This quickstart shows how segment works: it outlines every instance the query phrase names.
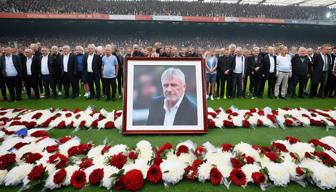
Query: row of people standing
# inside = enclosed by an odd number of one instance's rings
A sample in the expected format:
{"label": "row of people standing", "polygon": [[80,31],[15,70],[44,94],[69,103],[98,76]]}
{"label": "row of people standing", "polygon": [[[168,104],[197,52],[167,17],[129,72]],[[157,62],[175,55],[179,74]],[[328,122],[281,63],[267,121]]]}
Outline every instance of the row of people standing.
{"label": "row of people standing", "polygon": [[[244,54],[242,48],[233,45],[228,48],[221,49],[222,53],[218,51],[215,53],[210,50],[205,55],[206,67],[207,97],[213,100],[215,96],[215,88],[216,90],[216,97],[221,98],[230,98],[251,96],[251,98],[263,98],[267,81],[267,96],[270,98],[279,98],[286,99],[287,96],[304,98],[306,90],[310,89],[308,94],[312,97],[334,97],[336,93],[336,82],[335,53],[331,53],[331,45],[324,44],[319,52],[313,53],[312,49],[307,49],[301,46],[296,54],[288,54],[287,46],[281,45],[275,51],[275,47],[268,47],[266,52],[261,52],[259,47],[254,47],[249,55]],[[245,94],[248,89],[249,93]],[[310,87],[308,83],[310,79]],[[299,86],[297,93],[297,85]]]}

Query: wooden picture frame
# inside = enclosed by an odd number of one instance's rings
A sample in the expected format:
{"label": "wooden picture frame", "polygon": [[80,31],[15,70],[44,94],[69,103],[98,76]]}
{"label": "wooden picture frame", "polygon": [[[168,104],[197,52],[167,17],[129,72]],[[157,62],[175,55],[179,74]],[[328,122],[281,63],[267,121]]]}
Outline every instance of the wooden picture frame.
{"label": "wooden picture frame", "polygon": [[[205,81],[205,61],[201,58],[156,58],[131,57],[126,58],[125,67],[124,97],[123,100],[123,134],[129,135],[132,134],[204,134],[208,132],[207,111]],[[172,116],[166,115],[173,111],[168,109],[165,102],[169,100],[175,102],[174,108],[176,113]],[[184,87],[184,89],[173,89],[169,85],[173,80],[175,79],[179,88]],[[162,75],[169,73],[171,76]],[[185,90],[183,91],[175,91],[177,90]]]}

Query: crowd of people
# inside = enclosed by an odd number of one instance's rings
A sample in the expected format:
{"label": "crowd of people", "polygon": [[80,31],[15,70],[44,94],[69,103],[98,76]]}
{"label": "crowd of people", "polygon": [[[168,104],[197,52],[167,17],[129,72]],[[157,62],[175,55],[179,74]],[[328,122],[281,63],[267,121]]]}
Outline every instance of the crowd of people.
{"label": "crowd of people", "polygon": [[55,1],[47,0],[6,0],[4,1],[0,1],[0,12],[23,12],[46,13],[83,13],[87,14],[98,13],[110,14],[139,15],[172,15],[195,16],[216,16],[239,17],[258,17],[273,18],[296,19],[325,19],[325,15],[327,12],[333,10],[326,7],[309,7],[292,5],[286,6],[282,6],[258,4],[239,4],[215,2],[208,2],[198,1],[194,2],[182,1],[135,0],[134,1],[100,0],[59,0]]}
{"label": "crowd of people", "polygon": [[[9,46],[0,48],[0,84],[2,100],[15,101],[21,101],[23,88],[29,99],[52,98],[56,99],[61,97],[68,98],[78,98],[82,92],[86,98],[100,100],[103,96],[107,102],[123,96],[124,65],[126,57],[194,57],[205,58],[205,78],[207,89],[207,98],[212,100],[216,98],[235,98],[248,97],[253,99],[263,97],[265,88],[269,98],[304,97],[308,95],[313,98],[317,96],[323,98],[336,96],[336,47],[326,44],[316,48],[292,47],[288,48],[279,42],[273,46],[246,48],[238,47],[234,44],[221,48],[208,48],[208,49],[188,47],[163,46],[162,42],[156,42],[153,46],[141,47],[136,43],[131,47],[121,47],[111,44],[97,47],[93,44],[89,44],[84,48],[79,45],[72,48],[67,44],[61,47],[53,45],[49,47],[38,42],[18,49]],[[9,93],[9,98],[7,98],[7,89]]]}

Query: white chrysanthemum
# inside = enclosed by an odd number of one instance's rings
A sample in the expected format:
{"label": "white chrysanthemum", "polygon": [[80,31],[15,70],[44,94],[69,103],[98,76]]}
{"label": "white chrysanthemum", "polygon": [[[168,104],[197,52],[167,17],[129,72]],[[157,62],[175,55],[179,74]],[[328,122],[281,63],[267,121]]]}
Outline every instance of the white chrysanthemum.
{"label": "white chrysanthemum", "polygon": [[180,161],[181,161],[186,164],[191,165],[196,158],[194,154],[192,153],[181,153],[183,154],[179,154],[181,155],[176,158]]}
{"label": "white chrysanthemum", "polygon": [[59,146],[59,153],[64,155],[67,156],[68,156],[68,151],[71,147],[78,146],[80,143],[80,139],[77,137],[75,137],[71,139],[65,143]]}
{"label": "white chrysanthemum", "polygon": [[120,153],[126,153],[127,151],[127,146],[123,144],[119,144],[117,145],[116,145],[110,148],[109,151],[104,154],[104,156],[111,156],[116,155]]}
{"label": "white chrysanthemum", "polygon": [[8,172],[7,170],[0,170],[0,185],[2,185]]}
{"label": "white chrysanthemum", "polygon": [[124,117],[120,116],[116,119],[115,118],[114,124],[117,129],[120,130],[122,129],[122,124],[123,118]]}
{"label": "white chrysanthemum", "polygon": [[306,152],[310,153],[314,152],[315,149],[312,144],[306,143],[298,142],[293,144],[292,143],[290,150],[289,148],[289,152],[290,152],[294,153],[298,155],[300,159],[303,159],[305,155]]}
{"label": "white chrysanthemum", "polygon": [[209,142],[207,142],[202,145],[206,150],[208,153],[214,153],[218,151],[222,151],[218,149],[208,141]]}
{"label": "white chrysanthemum", "polygon": [[102,149],[106,146],[104,145],[98,145],[92,148],[88,151],[87,156],[89,158],[94,158],[98,156],[101,156],[101,153]]}
{"label": "white chrysanthemum", "polygon": [[25,145],[21,147],[21,148],[16,151],[15,150],[16,157],[16,161],[19,162],[24,160],[21,160],[22,156],[27,153],[31,152],[32,153],[40,153],[41,155],[43,148],[43,146],[41,146],[37,143],[33,143],[31,144]]}
{"label": "white chrysanthemum", "polygon": [[126,173],[131,170],[133,169],[137,169],[141,171],[143,175],[143,176],[145,180],[147,176],[147,172],[150,167],[147,163],[147,161],[141,159],[137,159],[134,163],[128,164],[125,165],[123,169],[124,169],[125,173]]}
{"label": "white chrysanthemum", "polygon": [[270,163],[266,166],[268,170],[268,174],[271,181],[272,180],[275,186],[279,186],[286,187],[287,185],[290,181],[290,175],[286,168],[283,164],[274,163]]}
{"label": "white chrysanthemum", "polygon": [[207,153],[205,154],[205,158],[210,164],[218,166],[223,164],[226,165],[231,165],[231,161],[229,160],[233,157],[232,153],[226,152],[219,152],[215,153]]}
{"label": "white chrysanthemum", "polygon": [[240,115],[232,117],[232,121],[234,125],[234,126],[238,127],[242,127],[242,122],[245,118],[243,117],[245,116]]}
{"label": "white chrysanthemum", "polygon": [[151,160],[154,154],[152,149],[152,145],[147,141],[146,140],[143,140],[139,141],[136,145],[136,150],[139,151],[138,158],[139,159],[143,159],[147,161],[147,162]]}
{"label": "white chrysanthemum", "polygon": [[213,165],[207,162],[202,164],[201,164],[198,169],[198,179],[199,181],[204,183],[204,182],[210,178],[210,174],[211,170],[213,167]]}
{"label": "white chrysanthemum", "polygon": [[223,120],[219,118],[216,118],[212,120],[215,122],[215,127],[220,128],[224,127],[223,126]]}
{"label": "white chrysanthemum", "polygon": [[80,167],[76,165],[73,165],[66,167],[65,170],[67,174],[66,175],[66,179],[65,177],[64,184],[65,186],[70,185],[71,179],[72,176],[74,172],[80,169]]}
{"label": "white chrysanthemum", "polygon": [[183,179],[185,164],[182,162],[176,159],[171,159],[173,160],[164,160],[160,165],[160,166],[162,173],[162,180],[167,184],[175,184],[182,180]]}
{"label": "white chrysanthemum", "polygon": [[286,140],[277,140],[273,142],[275,143],[279,143],[284,145],[289,152],[291,148],[291,144]]}
{"label": "white chrysanthemum", "polygon": [[242,142],[238,144],[234,147],[233,151],[239,153],[246,154],[244,155],[250,156],[254,158],[254,160],[258,162],[260,160],[260,156],[258,152],[259,151],[257,151],[249,144]]}
{"label": "white chrysanthemum", "polygon": [[332,147],[336,150],[336,137],[334,136],[327,136],[322,138],[321,137],[320,141]]}
{"label": "white chrysanthemum", "polygon": [[17,166],[11,169],[5,177],[5,181],[4,181],[6,186],[15,186],[21,184],[23,180],[30,172],[33,169],[34,165],[32,164],[23,163],[23,164]]}
{"label": "white chrysanthemum", "polygon": [[219,165],[218,164],[217,168],[221,173],[223,176],[223,177],[227,178],[229,177],[231,172],[233,168],[232,165],[228,165],[223,164]]}
{"label": "white chrysanthemum", "polygon": [[102,180],[102,186],[103,186],[109,190],[112,188],[113,184],[113,183],[116,178],[112,177],[113,174],[117,174],[119,171],[120,170],[113,166],[107,166],[105,167],[104,168],[104,176]]}
{"label": "white chrysanthemum", "polygon": [[107,156],[99,155],[95,156],[97,157],[92,157],[93,163],[94,165],[99,166],[105,166],[106,162],[107,163],[108,158]]}
{"label": "white chrysanthemum", "polygon": [[38,145],[43,149],[49,146],[55,145],[58,143],[54,140],[56,139],[50,138],[46,138],[38,142]]}
{"label": "white chrysanthemum", "polygon": [[261,168],[260,167],[259,165],[255,164],[248,164],[244,165],[241,169],[245,174],[247,179],[247,182],[253,182],[252,175],[252,173],[257,172],[259,172]]}
{"label": "white chrysanthemum", "polygon": [[297,177],[296,168],[299,166],[297,165],[291,161],[285,160],[282,164],[287,171],[289,173],[292,180],[296,180],[300,178],[299,177],[298,175]]}

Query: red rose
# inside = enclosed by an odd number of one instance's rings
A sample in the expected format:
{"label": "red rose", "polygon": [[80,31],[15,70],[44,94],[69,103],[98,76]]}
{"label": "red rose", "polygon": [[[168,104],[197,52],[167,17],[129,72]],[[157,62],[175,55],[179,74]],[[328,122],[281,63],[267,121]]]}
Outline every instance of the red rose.
{"label": "red rose", "polygon": [[56,169],[59,169],[65,167],[67,163],[68,158],[62,154],[54,154],[50,156],[49,157],[48,163],[55,164]]}
{"label": "red rose", "polygon": [[307,142],[310,143],[311,143],[315,146],[320,146],[328,150],[333,150],[331,149],[333,148],[328,145],[316,139],[311,139],[311,140]]}
{"label": "red rose", "polygon": [[100,121],[97,119],[95,120],[91,123],[91,127],[97,128],[98,127],[98,123]]}
{"label": "red rose", "polygon": [[79,166],[80,168],[85,169],[93,165],[93,160],[88,158],[83,158]]}
{"label": "red rose", "polygon": [[136,169],[134,169],[129,171],[124,175],[123,180],[123,185],[126,190],[131,191],[136,191],[141,189],[144,183],[143,175],[142,172]]}
{"label": "red rose", "polygon": [[68,118],[72,116],[72,114],[70,113],[66,113],[65,116],[66,117]]}
{"label": "red rose", "polygon": [[136,160],[138,157],[138,153],[137,155],[136,151],[131,151],[128,153],[128,157],[133,160]]}
{"label": "red rose", "polygon": [[160,147],[158,151],[158,153],[161,153],[165,151],[173,148],[172,144],[170,143],[166,143]]}
{"label": "red rose", "polygon": [[250,156],[247,156],[245,157],[247,164],[253,164],[254,162],[254,158]]}
{"label": "red rose", "polygon": [[54,145],[46,147],[46,150],[48,153],[52,153],[58,150],[58,144]]}
{"label": "red rose", "polygon": [[264,111],[262,110],[260,110],[257,112],[259,116],[264,116]]}
{"label": "red rose", "polygon": [[64,179],[65,180],[67,173],[65,169],[63,168],[61,169],[55,173],[54,178],[53,176],[53,180],[55,184],[59,184],[63,183]]}
{"label": "red rose", "polygon": [[273,115],[269,114],[268,113],[267,118],[273,122],[271,123],[276,123],[276,118],[274,114]]}
{"label": "red rose", "polygon": [[206,149],[202,146],[200,146],[196,148],[195,153],[196,156],[199,157],[206,153]]}
{"label": "red rose", "polygon": [[58,139],[61,144],[65,143],[73,138],[70,136],[65,136],[63,137],[62,137]]}
{"label": "red rose", "polygon": [[30,134],[31,137],[41,137],[48,136],[49,137],[48,133],[47,132],[43,130],[38,130],[40,131],[36,131]]}
{"label": "red rose", "polygon": [[211,128],[215,128],[216,126],[215,122],[211,119],[209,117],[208,122],[208,127]]}
{"label": "red rose", "polygon": [[162,173],[160,168],[161,167],[157,165],[153,165],[148,169],[147,174],[147,180],[150,181],[150,182],[155,184],[161,181],[162,177]]}
{"label": "red rose", "polygon": [[254,113],[258,111],[256,110],[258,109],[254,108],[249,110],[251,111],[249,112]]}
{"label": "red rose", "polygon": [[7,154],[0,156],[0,170],[2,170],[6,169],[10,166],[16,163],[16,155],[14,153],[11,153]]}
{"label": "red rose", "polygon": [[282,152],[288,152],[288,151],[285,145],[281,143],[273,142],[272,145],[273,147],[281,151]]}
{"label": "red rose", "polygon": [[265,182],[266,180],[266,178],[264,174],[260,172],[254,172],[253,174],[252,172],[252,177],[253,181],[256,185],[260,185],[260,184]]}
{"label": "red rose", "polygon": [[266,152],[265,154],[270,160],[275,162],[279,157],[279,155],[277,153],[273,152]]}
{"label": "red rose", "polygon": [[41,178],[45,170],[45,166],[44,168],[42,165],[38,165],[34,167],[28,175],[28,179],[31,181],[34,181],[40,178],[40,176]]}
{"label": "red rose", "polygon": [[298,155],[292,152],[289,153],[292,158],[296,160],[300,160],[299,159]]}
{"label": "red rose", "polygon": [[231,158],[230,160],[233,167],[234,168],[241,168],[243,165],[243,163],[239,160],[235,158]]}
{"label": "red rose", "polygon": [[237,112],[233,112],[229,115],[231,115],[235,117],[239,115]]}
{"label": "red rose", "polygon": [[204,163],[204,161],[199,159],[195,159],[192,164],[192,168],[197,170],[200,165]]}
{"label": "red rose", "polygon": [[257,151],[261,149],[260,148],[258,145],[253,144],[252,147],[253,149]]}
{"label": "red rose", "polygon": [[234,127],[234,126],[233,122],[228,120],[224,120],[224,127]]}
{"label": "red rose", "polygon": [[188,147],[184,145],[180,145],[177,149],[176,151],[176,155],[179,156],[180,156],[180,154],[184,153],[188,153],[189,152],[189,148]]}
{"label": "red rose", "polygon": [[126,156],[122,153],[118,153],[120,154],[114,155],[110,158],[109,164],[110,162],[110,165],[117,167],[118,169],[122,169],[122,168],[127,161],[127,156]]}
{"label": "red rose", "polygon": [[82,128],[86,127],[86,121],[84,120],[82,120],[79,125],[80,128]]}
{"label": "red rose", "polygon": [[336,162],[335,161],[330,155],[324,152],[321,152],[315,151],[313,154],[321,159],[323,164],[328,165],[326,166],[331,166],[335,165]]}
{"label": "red rose", "polygon": [[221,184],[222,178],[223,180],[223,175],[221,173],[218,169],[214,167],[214,168],[211,169],[210,174],[210,181],[213,185],[217,185]]}
{"label": "red rose", "polygon": [[289,136],[288,135],[285,139],[292,144],[299,142],[300,142],[300,140],[294,137]]}
{"label": "red rose", "polygon": [[217,113],[216,112],[208,112],[208,115],[212,116],[214,119],[217,115]]}
{"label": "red rose", "polygon": [[249,121],[247,120],[243,120],[243,122],[242,123],[244,128],[247,128],[251,126]]}
{"label": "red rose", "polygon": [[259,119],[257,121],[257,126],[262,127],[264,125],[262,121]]}
{"label": "red rose", "polygon": [[222,151],[230,151],[233,147],[233,145],[229,144],[221,144]]}
{"label": "red rose", "polygon": [[35,162],[43,157],[42,155],[38,153],[33,153],[29,152],[23,155],[23,156],[25,160],[25,162],[30,164],[35,163]]}
{"label": "red rose", "polygon": [[76,170],[78,171],[75,171],[71,177],[71,178],[70,182],[73,187],[77,189],[80,189],[84,187],[86,182],[86,176],[85,172],[81,170]]}
{"label": "red rose", "polygon": [[103,154],[107,152],[111,147],[111,145],[106,145],[106,147],[105,145],[101,151],[101,154]]}
{"label": "red rose", "polygon": [[271,152],[272,151],[270,147],[266,146],[262,146],[260,149],[262,153]]}
{"label": "red rose", "polygon": [[91,185],[94,185],[100,183],[100,182],[103,178],[104,174],[104,172],[102,168],[98,169],[93,170],[89,176],[89,181]]}
{"label": "red rose", "polygon": [[17,150],[26,145],[30,143],[28,143],[20,142],[16,144],[12,147],[16,149],[17,149]]}
{"label": "red rose", "polygon": [[245,173],[240,169],[238,169],[234,168],[230,173],[230,179],[232,183],[238,186],[242,186],[246,185],[247,181]]}
{"label": "red rose", "polygon": [[300,176],[304,175],[304,171],[299,167],[296,168],[296,173]]}
{"label": "red rose", "polygon": [[105,123],[105,129],[110,129],[115,128],[114,122],[110,121],[109,121]]}
{"label": "red rose", "polygon": [[57,128],[66,128],[66,126],[65,121],[61,121],[56,127]]}
{"label": "red rose", "polygon": [[69,157],[73,156],[74,155],[78,154],[78,146],[74,146],[70,148],[69,148],[67,152]]}
{"label": "red rose", "polygon": [[118,180],[117,179],[113,187],[115,190],[119,190],[123,189],[123,177],[125,176],[120,176]]}
{"label": "red rose", "polygon": [[156,154],[154,160],[154,164],[156,165],[160,165],[162,162],[163,161],[161,156],[160,153],[156,152]]}
{"label": "red rose", "polygon": [[90,144],[81,144],[78,146],[77,155],[78,155],[87,153],[92,147],[94,145]]}

